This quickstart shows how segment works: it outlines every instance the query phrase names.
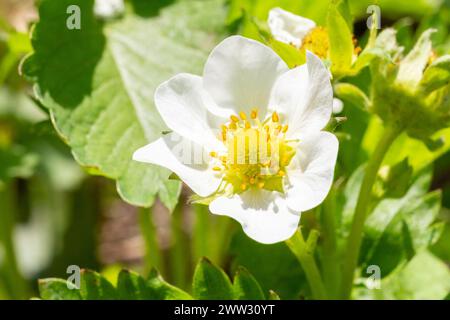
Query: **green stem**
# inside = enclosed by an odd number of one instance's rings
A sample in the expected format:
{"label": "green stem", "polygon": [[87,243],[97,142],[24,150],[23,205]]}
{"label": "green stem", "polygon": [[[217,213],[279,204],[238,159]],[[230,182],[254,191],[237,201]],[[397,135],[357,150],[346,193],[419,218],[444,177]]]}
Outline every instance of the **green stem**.
{"label": "green stem", "polygon": [[144,239],[145,247],[145,273],[149,272],[151,268],[155,268],[162,272],[161,267],[161,256],[157,239],[157,234],[156,229],[152,220],[152,213],[151,209],[139,208],[139,220],[141,232]]}
{"label": "green stem", "polygon": [[184,208],[182,199],[171,215],[171,223],[172,231],[171,235],[172,239],[172,245],[170,251],[170,256],[171,278],[174,284],[185,290],[189,289],[190,281],[189,282],[190,268],[190,263],[189,238],[183,229],[185,223],[184,219],[185,215],[183,210]]}
{"label": "green stem", "polygon": [[224,216],[215,216],[214,218],[219,226],[217,230],[218,234],[217,235],[217,241],[215,247],[215,255],[217,260],[217,264],[221,266],[225,265],[230,246],[231,240],[236,230],[236,225],[235,221],[228,217]]}
{"label": "green stem", "polygon": [[17,261],[14,249],[13,238],[13,230],[15,222],[15,204],[16,197],[14,188],[14,184],[7,184],[0,191],[0,246],[3,246],[4,255],[2,264],[0,264],[0,275],[3,279],[3,281],[7,287],[8,291],[13,299],[26,299],[28,293],[27,285],[18,268]]}
{"label": "green stem", "polygon": [[[195,220],[193,236],[194,236],[193,243],[193,249],[194,263],[196,263],[203,257],[207,257],[211,258],[211,246],[210,239],[211,241],[215,238],[210,237],[211,226],[210,223],[211,215],[208,210],[208,207],[204,205],[199,205],[197,204],[193,206],[195,216],[194,219]],[[215,263],[217,261],[211,260]]]}
{"label": "green stem", "polygon": [[327,298],[325,289],[322,278],[314,258],[314,253],[315,245],[317,241],[319,233],[313,229],[310,233],[306,242],[304,240],[301,231],[297,230],[293,237],[286,241],[286,243],[290,249],[297,258],[301,265],[304,271],[313,295],[313,299],[325,299]]}
{"label": "green stem", "polygon": [[208,257],[211,261],[217,265],[222,266],[225,264],[230,243],[235,230],[235,225],[233,220],[227,217],[214,215],[209,212],[208,206],[204,205],[194,205],[195,221],[193,236],[193,251],[194,263],[197,263],[201,257]]}
{"label": "green stem", "polygon": [[329,298],[337,298],[337,293],[340,281],[339,259],[337,249],[336,223],[335,218],[335,191],[333,186],[330,192],[322,207],[321,215],[321,219],[323,243],[322,257],[323,275],[325,286],[327,290]]}
{"label": "green stem", "polygon": [[401,131],[397,127],[391,126],[387,126],[384,131],[369,161],[365,170],[365,175],[360,189],[355,211],[351,231],[347,243],[346,254],[343,267],[343,277],[341,294],[341,298],[346,299],[350,297],[353,284],[355,270],[357,266],[359,254],[362,238],[364,225],[370,204],[373,185],[376,179],[378,171],[385,155],[394,141],[398,136]]}

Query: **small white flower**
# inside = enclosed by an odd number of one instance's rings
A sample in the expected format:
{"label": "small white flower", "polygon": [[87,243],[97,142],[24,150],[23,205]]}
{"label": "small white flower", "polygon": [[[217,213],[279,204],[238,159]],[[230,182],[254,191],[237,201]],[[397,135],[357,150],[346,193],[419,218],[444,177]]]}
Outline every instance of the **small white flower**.
{"label": "small white flower", "polygon": [[[299,49],[302,48],[310,51],[318,56],[322,59],[327,59],[329,47],[328,34],[324,27],[317,26],[315,22],[311,20],[284,10],[280,8],[274,8],[269,11],[268,24],[273,37],[277,40],[284,43],[292,45]],[[340,114],[343,110],[343,102],[335,97],[333,103],[333,114]]]}
{"label": "small white flower", "polygon": [[[133,159],[166,167],[177,174],[194,192],[203,197],[211,196],[210,211],[215,214],[229,216],[240,222],[246,234],[260,243],[273,243],[283,241],[291,237],[298,226],[301,212],[314,208],[324,200],[331,186],[338,149],[338,141],[332,133],[322,131],[331,116],[333,101],[333,94],[328,71],[320,59],[307,51],[307,63],[291,70],[272,49],[258,42],[238,36],[233,36],[224,40],[212,51],[206,63],[202,77],[189,74],[179,74],[159,86],[155,94],[155,102],[162,119],[173,132],[138,150],[133,154]],[[180,143],[193,144],[208,156],[200,163],[189,163],[177,149]],[[175,134],[182,138],[176,143]]]}
{"label": "small white flower", "polygon": [[94,8],[94,12],[97,17],[105,19],[112,18],[117,16],[123,13],[125,9],[124,2],[124,0],[95,0]]}
{"label": "small white flower", "polygon": [[274,8],[269,11],[268,22],[269,27],[274,38],[279,41],[284,43],[291,44],[298,48],[302,47],[302,42],[305,37],[316,27],[316,23],[313,21],[304,17],[299,16],[292,13],[284,10],[280,8]]}

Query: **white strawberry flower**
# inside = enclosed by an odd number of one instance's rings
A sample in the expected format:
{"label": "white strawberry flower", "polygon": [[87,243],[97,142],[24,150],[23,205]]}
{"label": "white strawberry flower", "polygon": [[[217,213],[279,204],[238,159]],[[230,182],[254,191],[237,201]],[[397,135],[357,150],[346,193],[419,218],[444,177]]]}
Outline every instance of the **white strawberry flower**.
{"label": "white strawberry flower", "polygon": [[[208,208],[214,214],[230,216],[239,222],[248,236],[261,243],[276,243],[290,238],[298,226],[301,212],[314,208],[324,200],[331,186],[338,149],[338,141],[332,133],[321,131],[330,119],[332,110],[333,94],[328,71],[320,59],[307,51],[307,63],[291,70],[272,49],[256,41],[239,36],[232,36],[220,43],[211,53],[206,63],[202,77],[190,74],[179,74],[159,86],[155,94],[156,107],[165,123],[173,132],[136,151],[133,156],[134,160],[160,165],[171,170],[199,196],[212,198]],[[187,155],[180,154],[179,143],[192,145],[206,155],[193,163]]]}
{"label": "white strawberry flower", "polygon": [[295,47],[299,48],[303,45],[303,40],[317,27],[314,21],[304,17],[293,14],[280,8],[274,8],[269,11],[268,22],[269,27],[272,34],[275,39],[281,42],[294,45]]}
{"label": "white strawberry flower", "polygon": [[[329,48],[328,34],[325,28],[317,25],[313,20],[300,16],[277,7],[269,10],[268,21],[269,28],[274,39],[281,42],[292,45],[298,49],[303,49],[311,51],[322,59],[327,59]],[[337,98],[333,98],[333,114],[338,114],[342,112],[343,108],[343,102]]]}

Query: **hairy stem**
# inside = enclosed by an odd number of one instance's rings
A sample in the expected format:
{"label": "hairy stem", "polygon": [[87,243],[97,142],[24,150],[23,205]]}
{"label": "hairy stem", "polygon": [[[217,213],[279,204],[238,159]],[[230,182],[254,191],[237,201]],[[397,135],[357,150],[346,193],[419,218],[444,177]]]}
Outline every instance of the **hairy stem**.
{"label": "hairy stem", "polygon": [[355,270],[357,266],[362,238],[365,220],[369,210],[372,191],[373,186],[376,179],[379,168],[388,150],[401,131],[397,128],[392,126],[387,126],[384,131],[369,161],[365,170],[365,175],[359,193],[354,215],[350,234],[347,243],[343,268],[343,275],[341,291],[341,298],[346,299],[350,297],[353,284]]}
{"label": "hairy stem", "polygon": [[152,220],[152,210],[145,208],[139,208],[139,222],[142,235],[144,239],[145,247],[145,273],[149,272],[152,267],[157,268],[161,273],[161,256],[159,246],[157,240],[157,236],[156,229]]}
{"label": "hairy stem", "polygon": [[319,233],[315,230],[311,231],[306,242],[304,241],[303,236],[300,230],[297,231],[291,239],[287,240],[286,243],[290,249],[294,254],[297,258],[301,265],[304,271],[313,295],[313,298],[322,300],[327,298],[325,289],[322,278],[314,258],[314,253],[315,245],[317,241]]}
{"label": "hairy stem", "polygon": [[323,243],[322,257],[323,275],[325,286],[328,293],[328,297],[333,299],[337,297],[340,280],[339,259],[337,249],[336,223],[335,218],[335,191],[333,186],[327,198],[323,204],[321,214],[321,219]]}
{"label": "hairy stem", "polygon": [[2,187],[0,191],[0,250],[3,249],[3,261],[0,261],[0,278],[2,278],[12,299],[26,299],[28,294],[27,285],[18,268],[14,247],[13,238],[13,230],[15,222],[15,204],[16,196],[13,182]]}

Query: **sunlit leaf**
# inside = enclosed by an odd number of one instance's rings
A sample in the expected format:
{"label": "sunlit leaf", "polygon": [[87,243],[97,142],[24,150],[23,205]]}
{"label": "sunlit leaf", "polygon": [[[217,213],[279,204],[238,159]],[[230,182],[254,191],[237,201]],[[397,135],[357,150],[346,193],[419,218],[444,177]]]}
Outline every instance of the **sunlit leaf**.
{"label": "sunlit leaf", "polygon": [[193,294],[194,298],[201,300],[209,299],[210,300],[234,299],[233,287],[227,275],[220,269],[212,264],[211,262],[206,259],[202,259],[197,266],[194,275],[192,289],[193,287]]}
{"label": "sunlit leaf", "polygon": [[239,232],[234,236],[231,244],[230,253],[234,258],[233,263],[235,267],[244,266],[253,276],[260,285],[264,292],[271,290],[275,291],[280,295],[282,299],[296,299],[302,294],[306,294],[308,287],[303,271],[301,269],[296,258],[285,244],[281,243],[268,246],[256,242],[248,238],[243,232]]}
{"label": "sunlit leaf", "polygon": [[243,267],[239,267],[236,273],[233,283],[233,287],[235,299],[242,300],[265,300],[264,294],[260,286],[254,277]]}
{"label": "sunlit leaf", "polygon": [[80,293],[81,297],[85,300],[110,300],[118,298],[117,293],[115,289],[110,282],[107,281],[104,277],[97,273],[93,271],[86,270],[82,270],[81,275],[81,282]]}
{"label": "sunlit leaf", "polygon": [[338,77],[345,74],[351,67],[354,48],[352,38],[352,34],[345,20],[335,5],[330,5],[327,18],[327,29],[329,34],[330,58],[332,63],[331,68],[332,73]]}
{"label": "sunlit leaf", "polygon": [[80,294],[79,289],[75,287],[75,285],[65,280],[59,279],[50,278],[50,279],[39,280],[39,287],[40,297],[45,300],[81,300],[82,298]]}
{"label": "sunlit leaf", "polygon": [[124,199],[133,204],[143,206],[151,206],[157,193],[172,208],[179,190],[172,181],[168,182],[169,172],[159,167],[138,163],[131,160],[132,152],[159,137],[161,132],[166,129],[154,106],[153,95],[156,86],[178,72],[200,73],[208,53],[218,39],[217,34],[222,30],[225,17],[225,8],[220,0],[180,2],[162,9],[159,16],[155,16],[159,8],[151,3],[139,7],[141,12],[127,14],[124,19],[102,25],[93,15],[93,0],[81,0],[76,3],[82,11],[81,30],[69,30],[66,26],[66,8],[73,3],[69,0],[42,0],[39,7],[40,19],[33,33],[32,43],[35,53],[23,63],[22,72],[35,83],[35,92],[40,100],[50,111],[59,134],[71,147],[76,160],[94,174],[104,175],[117,180],[118,191]]}

